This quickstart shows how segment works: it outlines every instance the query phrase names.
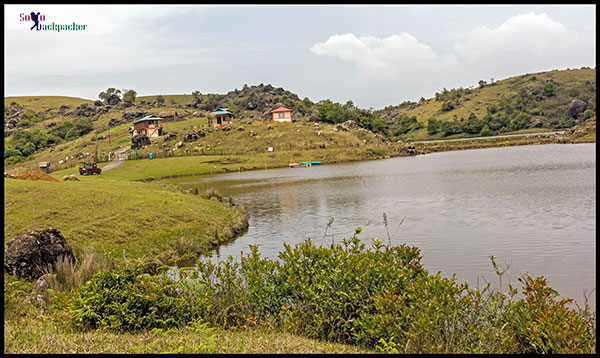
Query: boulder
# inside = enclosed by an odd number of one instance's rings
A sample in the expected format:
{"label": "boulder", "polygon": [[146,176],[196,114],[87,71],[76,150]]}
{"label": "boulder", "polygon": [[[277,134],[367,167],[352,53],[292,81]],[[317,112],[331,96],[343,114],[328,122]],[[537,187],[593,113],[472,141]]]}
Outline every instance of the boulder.
{"label": "boulder", "polygon": [[132,144],[131,145],[131,149],[135,149],[140,148],[143,146],[148,145],[150,144],[150,140],[148,136],[144,134],[138,134],[134,136],[131,139]]}
{"label": "boulder", "polygon": [[577,118],[579,114],[584,112],[588,107],[587,103],[581,100],[577,99],[573,99],[570,104],[568,111],[568,117],[571,118]]}
{"label": "boulder", "polygon": [[17,236],[7,242],[5,246],[4,255],[4,268],[5,272],[20,279],[25,279],[31,281],[36,280],[43,275],[52,271],[59,257],[65,257],[75,263],[75,258],[72,250],[60,232],[54,228],[49,228],[45,230],[31,230]]}

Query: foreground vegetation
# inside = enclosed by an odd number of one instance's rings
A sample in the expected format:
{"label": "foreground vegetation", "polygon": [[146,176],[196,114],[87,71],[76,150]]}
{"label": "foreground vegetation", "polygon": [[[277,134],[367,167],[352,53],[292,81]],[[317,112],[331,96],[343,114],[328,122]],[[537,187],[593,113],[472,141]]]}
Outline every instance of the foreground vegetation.
{"label": "foreground vegetation", "polygon": [[[163,269],[152,264],[131,261],[126,264],[98,271],[80,286],[52,285],[44,299],[28,303],[28,284],[5,276],[5,353],[127,352],[211,353],[254,352],[329,352],[450,353],[595,353],[596,328],[595,315],[587,308],[568,309],[569,299],[562,299],[542,278],[525,275],[521,278],[522,292],[510,286],[476,288],[429,272],[420,264],[419,248],[406,246],[390,247],[375,239],[368,250],[357,236],[361,230],[357,228],[355,236],[328,247],[317,247],[309,240],[292,247],[286,245],[276,261],[261,258],[258,248],[254,247],[236,263],[232,258],[217,263],[201,260],[196,269],[179,270],[180,279],[176,281],[160,273]],[[60,268],[57,277],[68,277],[83,268]],[[503,271],[491,256],[493,266],[501,279]],[[30,326],[25,332],[18,326]]]}

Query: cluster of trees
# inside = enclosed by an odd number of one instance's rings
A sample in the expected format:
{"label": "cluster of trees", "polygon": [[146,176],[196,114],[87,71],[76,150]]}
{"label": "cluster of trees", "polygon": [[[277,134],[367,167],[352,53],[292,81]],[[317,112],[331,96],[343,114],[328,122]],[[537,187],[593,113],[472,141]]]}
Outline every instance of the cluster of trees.
{"label": "cluster of trees", "polygon": [[129,90],[125,89],[122,90],[114,88],[108,88],[107,90],[99,93],[98,97],[103,100],[110,105],[114,105],[120,102],[121,100],[128,103],[134,103],[137,95],[137,92],[132,89]]}
{"label": "cluster of trees", "polygon": [[87,118],[82,118],[72,122],[70,121],[65,121],[50,130],[47,134],[53,135],[65,140],[68,140],[79,137],[88,133],[93,130],[93,125],[91,119]]}
{"label": "cluster of trees", "polygon": [[9,144],[5,139],[4,154],[5,164],[10,165],[30,159],[30,156],[39,150],[46,148],[51,145],[61,143],[81,136],[91,132],[93,129],[92,121],[88,118],[82,118],[75,121],[65,121],[53,128],[47,132],[37,129],[29,130],[17,129],[12,135]]}
{"label": "cluster of trees", "polygon": [[324,122],[337,124],[348,120],[352,120],[356,122],[358,126],[384,135],[388,135],[388,124],[379,117],[374,114],[372,110],[361,109],[355,106],[352,101],[349,101],[343,105],[339,103],[328,100],[323,100],[318,103],[317,110],[317,119]]}
{"label": "cluster of trees", "polygon": [[411,131],[417,130],[423,128],[423,124],[417,120],[417,117],[415,116],[410,117],[405,114],[400,114],[393,125],[393,128],[391,128],[391,132],[393,136],[400,136],[405,134]]}
{"label": "cluster of trees", "polygon": [[60,139],[54,135],[49,134],[44,132],[39,129],[35,129],[31,131],[19,129],[12,134],[12,138],[9,145],[5,140],[4,153],[5,164],[9,165],[28,160],[30,156],[40,149],[42,149],[52,144],[58,143]]}

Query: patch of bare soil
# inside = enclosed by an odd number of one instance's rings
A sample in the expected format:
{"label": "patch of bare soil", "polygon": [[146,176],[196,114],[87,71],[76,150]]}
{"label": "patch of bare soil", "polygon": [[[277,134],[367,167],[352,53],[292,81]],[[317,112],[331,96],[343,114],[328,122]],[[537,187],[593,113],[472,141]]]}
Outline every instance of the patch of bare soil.
{"label": "patch of bare soil", "polygon": [[16,179],[35,180],[39,180],[55,182],[60,182],[59,180],[39,170],[35,170],[37,171],[33,171],[23,172],[18,174],[13,177]]}

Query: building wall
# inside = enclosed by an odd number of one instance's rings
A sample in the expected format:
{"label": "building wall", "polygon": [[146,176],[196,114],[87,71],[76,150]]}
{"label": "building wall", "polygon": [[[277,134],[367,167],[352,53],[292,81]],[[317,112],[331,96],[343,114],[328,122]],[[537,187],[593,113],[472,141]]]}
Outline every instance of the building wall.
{"label": "building wall", "polygon": [[277,122],[292,122],[292,119],[291,112],[274,112],[276,113],[272,113],[272,119]]}
{"label": "building wall", "polygon": [[[211,126],[215,126],[228,125],[232,124],[233,120],[232,116],[230,115],[217,115],[209,118]],[[218,121],[218,118],[221,118],[221,122],[219,125]]]}
{"label": "building wall", "polygon": [[134,123],[134,128],[133,135],[142,133],[147,135],[149,137],[158,137],[163,134],[162,133],[162,121],[158,121],[156,125],[154,123],[150,122],[146,122]]}

